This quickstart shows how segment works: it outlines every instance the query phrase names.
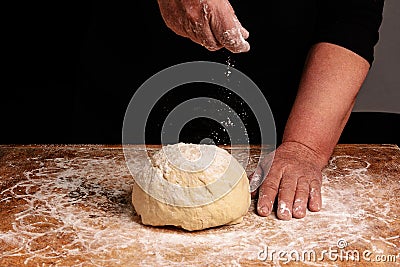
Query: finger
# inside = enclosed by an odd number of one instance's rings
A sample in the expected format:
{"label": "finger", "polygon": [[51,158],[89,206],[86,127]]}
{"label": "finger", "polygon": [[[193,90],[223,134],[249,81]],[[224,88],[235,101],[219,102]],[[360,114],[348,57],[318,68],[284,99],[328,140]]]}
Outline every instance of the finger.
{"label": "finger", "polygon": [[282,174],[278,169],[271,168],[271,169],[260,188],[259,189],[259,196],[257,206],[257,211],[260,216],[267,216],[271,213],[274,201],[276,196],[278,192],[279,185]]}
{"label": "finger", "polygon": [[307,204],[308,203],[309,191],[310,187],[309,182],[306,177],[303,176],[298,179],[296,191],[293,206],[293,217],[298,218],[304,218],[306,214]]}
{"label": "finger", "polygon": [[263,176],[263,169],[258,165],[254,172],[249,176],[250,186],[251,189],[254,189],[258,184],[258,186],[261,185],[262,180]]}
{"label": "finger", "polygon": [[318,178],[314,179],[310,182],[310,186],[309,201],[308,206],[309,210],[315,212],[320,211],[320,210],[322,206],[321,185],[321,179],[316,179]]}
{"label": "finger", "polygon": [[292,211],[296,188],[297,184],[297,180],[295,177],[285,174],[282,178],[279,188],[278,199],[277,216],[279,219],[286,220],[290,220],[292,217]]}
{"label": "finger", "polygon": [[250,50],[250,44],[246,41],[241,32],[241,28],[236,26],[225,30],[220,37],[219,41],[225,48],[234,53],[237,53],[246,52]]}
{"label": "finger", "polygon": [[180,35],[188,38],[192,41],[203,46],[207,49],[211,51],[215,51],[223,47],[215,38],[210,28],[210,25],[202,20],[201,22],[193,21],[188,21],[182,25],[183,29],[183,32],[179,32],[179,30],[175,31]]}
{"label": "finger", "polygon": [[248,36],[248,32],[242,26],[236,17],[232,8],[228,3],[225,7],[226,9],[218,13],[212,15],[210,21],[210,26],[216,40],[223,46],[230,51],[234,53],[246,52],[249,51],[250,47],[249,43],[245,40]]}
{"label": "finger", "polygon": [[242,35],[243,38],[246,39],[249,37],[249,31],[248,33],[247,29],[245,29],[235,15],[234,19],[237,25],[240,29],[240,31]]}
{"label": "finger", "polygon": [[193,27],[191,40],[203,46],[207,49],[211,51],[215,51],[220,49],[224,46],[218,42],[215,38],[212,32],[209,24],[203,25],[205,24],[196,23]]}
{"label": "finger", "polygon": [[[256,169],[253,174],[251,174],[250,185],[250,189],[255,191],[251,193],[251,195],[254,199],[256,197],[259,190],[258,189],[264,180],[263,178],[267,175],[271,167],[275,153],[275,151],[269,153],[264,157],[260,158],[260,160],[258,164]],[[255,187],[257,187],[257,190],[254,190]]]}
{"label": "finger", "polygon": [[244,39],[247,39],[249,36],[249,32],[243,27],[241,27],[240,30],[242,35]]}
{"label": "finger", "polygon": [[[251,189],[256,186],[256,185],[260,183],[260,181],[263,177],[263,171],[261,167],[259,166],[257,166],[257,167],[253,173],[249,175],[250,186],[250,190]],[[252,198],[256,197],[257,193],[257,189],[251,192],[251,196]]]}

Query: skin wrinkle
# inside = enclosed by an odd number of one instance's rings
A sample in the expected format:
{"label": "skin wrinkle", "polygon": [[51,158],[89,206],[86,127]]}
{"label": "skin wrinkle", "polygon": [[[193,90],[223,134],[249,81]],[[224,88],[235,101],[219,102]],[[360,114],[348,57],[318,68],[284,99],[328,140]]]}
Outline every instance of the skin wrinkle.
{"label": "skin wrinkle", "polygon": [[[209,18],[208,13],[209,15],[208,8],[208,4],[203,1],[205,0],[200,0],[200,4],[202,4],[202,10],[204,19],[209,23]],[[202,39],[201,45],[203,46],[207,49],[211,51],[213,51],[217,49],[217,47],[212,45],[208,45],[206,39]],[[203,26],[202,24],[199,25]]]}
{"label": "skin wrinkle", "polygon": [[228,0],[211,0],[205,1],[189,0],[185,1],[181,0],[158,0],[161,14],[167,26],[177,34],[190,39],[211,51],[215,51],[224,47],[234,53],[246,52],[251,48],[246,40],[248,36],[248,32],[242,26],[235,14]]}

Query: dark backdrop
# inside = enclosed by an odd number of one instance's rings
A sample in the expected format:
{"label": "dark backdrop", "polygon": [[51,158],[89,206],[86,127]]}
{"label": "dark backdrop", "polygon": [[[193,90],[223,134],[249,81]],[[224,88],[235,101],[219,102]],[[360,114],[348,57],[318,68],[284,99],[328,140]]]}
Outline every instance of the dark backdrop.
{"label": "dark backdrop", "polygon": [[[297,0],[296,14],[288,14],[282,6],[280,11],[265,15],[265,8],[243,7],[235,10],[250,34],[251,52],[244,54],[232,54],[225,50],[210,52],[186,39],[175,35],[165,26],[159,13],[156,1],[138,0],[108,2],[104,1],[38,2],[17,2],[8,4],[5,8],[7,15],[2,40],[5,45],[3,52],[3,76],[0,97],[1,126],[0,143],[102,143],[117,144],[121,143],[122,122],[126,107],[136,90],[146,79],[165,68],[178,63],[197,60],[207,60],[226,63],[229,58],[236,67],[250,77],[264,92],[273,110],[280,138],[292,102],[300,74],[296,70],[301,69],[309,43],[303,38],[313,31],[306,26],[314,21],[314,16],[298,18],[301,23],[283,24],[284,32],[273,26],[283,16],[299,16],[302,9],[312,8]],[[339,142],[344,143],[399,143],[399,115],[387,113],[364,113],[353,113]],[[208,133],[188,131],[181,138],[186,141],[197,140]],[[253,125],[249,122],[251,141],[256,143],[258,139]],[[155,127],[147,141],[151,143],[159,142]]]}

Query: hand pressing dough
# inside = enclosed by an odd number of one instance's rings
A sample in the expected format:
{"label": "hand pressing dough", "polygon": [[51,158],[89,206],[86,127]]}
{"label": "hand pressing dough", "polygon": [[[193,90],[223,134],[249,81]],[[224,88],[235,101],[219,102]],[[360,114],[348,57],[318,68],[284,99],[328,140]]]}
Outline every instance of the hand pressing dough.
{"label": "hand pressing dough", "polygon": [[135,177],[132,195],[132,202],[136,211],[140,216],[143,224],[157,226],[171,225],[191,231],[204,229],[229,224],[240,223],[250,207],[249,181],[245,171],[235,158],[225,150],[213,145],[203,145],[179,143],[165,146],[151,158],[151,164],[145,166],[139,177]]}

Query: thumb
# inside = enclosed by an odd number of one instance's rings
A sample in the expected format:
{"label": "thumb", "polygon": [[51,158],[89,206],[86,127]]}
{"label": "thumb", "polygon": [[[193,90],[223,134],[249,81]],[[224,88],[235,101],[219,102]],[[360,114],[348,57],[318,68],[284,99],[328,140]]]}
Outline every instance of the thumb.
{"label": "thumb", "polygon": [[259,166],[258,165],[254,172],[249,175],[249,180],[250,184],[251,196],[252,198],[256,197],[258,190],[258,188],[256,188],[254,189],[255,186],[259,184],[261,179],[262,179],[263,173],[263,171],[261,167]]}

